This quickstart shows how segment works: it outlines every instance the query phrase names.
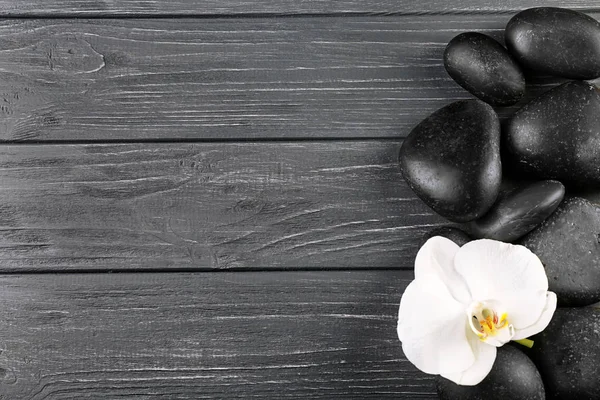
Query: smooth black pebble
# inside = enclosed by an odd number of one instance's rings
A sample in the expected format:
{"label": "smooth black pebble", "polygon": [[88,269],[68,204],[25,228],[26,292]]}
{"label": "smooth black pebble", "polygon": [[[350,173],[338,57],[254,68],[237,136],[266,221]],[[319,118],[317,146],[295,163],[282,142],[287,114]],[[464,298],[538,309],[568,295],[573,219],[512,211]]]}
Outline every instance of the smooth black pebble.
{"label": "smooth black pebble", "polygon": [[540,258],[545,268],[549,284],[549,290],[557,293],[558,306],[583,306],[592,304],[600,301],[600,208],[584,199],[575,197],[564,201],[553,214],[536,229],[522,239],[520,243],[529,249]]}
{"label": "smooth black pebble", "polygon": [[500,126],[498,118],[491,106],[481,101],[472,99],[455,102],[435,112],[416,126],[405,140],[400,150],[399,160],[402,173],[408,184],[419,197],[436,212],[450,220],[458,222],[464,222],[476,219],[488,211],[496,199],[501,182],[502,172],[499,149],[500,139]]}
{"label": "smooth black pebble", "polygon": [[522,65],[530,69],[557,76],[574,79],[594,79],[600,76],[600,23],[593,18],[580,12],[562,8],[541,7],[528,9],[518,13],[508,22],[505,32],[505,41],[508,49]]}
{"label": "smooth black pebble", "polygon": [[458,385],[440,376],[435,377],[439,400],[545,400],[545,390],[540,374],[531,360],[521,351],[510,345],[506,345],[497,349],[497,357],[491,371],[482,382],[474,386],[468,386]]}
{"label": "smooth black pebble", "polygon": [[526,185],[501,194],[491,210],[481,218],[468,224],[468,231],[474,238],[485,238],[508,242],[513,242],[534,229],[553,213],[563,199],[565,192],[565,188],[560,182],[549,180]]}
{"label": "smooth black pebble", "polygon": [[449,75],[460,85],[475,96],[492,105],[503,106],[515,104],[522,98],[525,92],[525,77],[519,65],[502,45],[489,36],[475,32],[467,32],[458,35],[449,42],[444,53],[444,65]]}
{"label": "smooth black pebble", "polygon": [[532,337],[535,345],[527,352],[535,363],[545,384],[548,399],[581,400],[600,399],[600,345],[600,310],[590,307],[584,308],[558,308],[555,313],[548,327],[540,333]]}
{"label": "smooth black pebble", "polygon": [[572,81],[561,85],[543,94],[529,103],[517,112],[506,124],[503,134],[505,162],[519,172],[545,179],[556,179],[568,185],[587,188],[591,186],[600,188],[600,94],[595,86],[583,81]]}
{"label": "smooth black pebble", "polygon": [[423,246],[427,240],[433,237],[437,236],[441,236],[446,238],[452,241],[461,247],[472,240],[467,233],[457,228],[451,227],[439,227],[425,234],[419,246],[419,248]]}

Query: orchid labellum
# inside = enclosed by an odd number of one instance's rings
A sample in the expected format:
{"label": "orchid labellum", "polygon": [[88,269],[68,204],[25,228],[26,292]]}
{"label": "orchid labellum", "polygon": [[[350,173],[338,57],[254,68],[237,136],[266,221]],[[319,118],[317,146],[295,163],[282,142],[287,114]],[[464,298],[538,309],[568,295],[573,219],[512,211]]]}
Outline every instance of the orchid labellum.
{"label": "orchid labellum", "polygon": [[410,283],[401,299],[397,332],[407,359],[423,372],[440,375],[458,384],[465,385],[476,385],[488,375],[496,358],[496,349],[511,340],[518,341],[542,331],[549,323],[556,308],[556,295],[548,290],[548,282],[543,265],[535,254],[522,246],[484,239],[470,242],[461,247],[446,238],[437,236],[428,240],[419,251],[415,261],[415,280]]}

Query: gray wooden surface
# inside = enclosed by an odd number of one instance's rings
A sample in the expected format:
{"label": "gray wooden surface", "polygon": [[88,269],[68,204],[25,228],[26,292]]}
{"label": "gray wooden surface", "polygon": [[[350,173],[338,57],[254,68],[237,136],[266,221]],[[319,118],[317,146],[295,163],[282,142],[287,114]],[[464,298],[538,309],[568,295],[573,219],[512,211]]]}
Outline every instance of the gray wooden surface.
{"label": "gray wooden surface", "polygon": [[149,269],[222,269],[411,268],[417,244],[425,232],[445,222],[418,200],[402,179],[396,162],[400,141],[328,141],[312,142],[67,145],[42,145],[0,146],[0,270],[6,272],[73,270],[83,271]]}
{"label": "gray wooden surface", "polygon": [[227,16],[263,14],[271,15],[324,14],[378,14],[393,15],[412,14],[508,13],[531,7],[542,6],[551,6],[566,7],[583,10],[600,9],[600,4],[594,0],[547,0],[543,2],[536,0],[454,0],[450,1],[440,0],[303,0],[131,0],[0,0],[0,14],[7,16],[112,16],[116,15],[127,16],[143,16],[147,15],[158,16],[170,15]]}
{"label": "gray wooden surface", "polygon": [[274,398],[330,399],[337,398],[372,399],[435,399],[435,391],[432,378],[421,374],[403,356],[396,337],[395,322],[400,295],[413,275],[410,271],[386,272],[251,273],[33,275],[0,278],[0,390],[4,399],[192,399],[215,398],[227,399]]}
{"label": "gray wooden surface", "polygon": [[[459,32],[477,30],[502,39],[502,30],[515,10],[540,4],[536,1],[456,0],[305,0],[105,0],[0,0],[0,119],[0,395],[0,399],[230,399],[241,398],[354,399],[435,399],[433,379],[417,371],[404,357],[395,330],[399,300],[409,280],[419,240],[426,231],[447,223],[420,202],[402,180],[396,164],[398,149],[412,127],[435,109],[468,95],[446,75],[441,62],[444,45]],[[587,0],[548,1],[545,5],[570,6],[600,18],[600,3]],[[532,77],[526,101],[559,81],[542,77]],[[503,118],[515,111],[519,105],[498,111]]]}
{"label": "gray wooden surface", "polygon": [[[90,141],[276,139],[373,138],[402,138],[425,116],[452,101],[471,96],[447,76],[442,64],[443,49],[449,40],[462,31],[473,30],[485,32],[499,39],[511,14],[469,14],[384,17],[331,17],[208,19],[7,19],[0,22],[0,141]],[[533,80],[525,102],[548,88],[553,81]],[[511,115],[519,106],[499,110],[501,116]]]}

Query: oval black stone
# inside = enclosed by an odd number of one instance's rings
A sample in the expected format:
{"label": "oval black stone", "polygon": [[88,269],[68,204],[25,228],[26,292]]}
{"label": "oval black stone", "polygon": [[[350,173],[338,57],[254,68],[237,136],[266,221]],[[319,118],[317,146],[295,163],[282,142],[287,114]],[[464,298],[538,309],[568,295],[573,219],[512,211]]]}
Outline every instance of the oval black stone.
{"label": "oval black stone", "polygon": [[465,244],[472,240],[466,233],[461,230],[457,228],[451,227],[439,227],[425,234],[420,243],[419,248],[423,246],[427,240],[433,237],[437,236],[441,236],[446,238],[452,241],[461,247]]}
{"label": "oval black stone", "polygon": [[503,106],[514,104],[522,98],[525,92],[525,78],[518,64],[501,44],[489,36],[475,32],[467,32],[458,35],[449,42],[444,53],[444,65],[449,75],[460,85],[475,96],[486,102],[494,105]]}
{"label": "oval black stone", "polygon": [[538,256],[544,265],[548,277],[549,289],[557,294],[558,306],[583,306],[592,304],[600,301],[600,209],[585,199],[574,197],[564,201],[553,214],[536,229],[523,238],[520,243],[529,249]]}
{"label": "oval black stone", "polygon": [[567,9],[546,7],[528,9],[518,13],[508,22],[505,32],[505,40],[507,47],[519,62],[528,68],[552,75],[575,79],[593,79],[600,76],[600,23],[593,18],[583,13]]}
{"label": "oval black stone", "polygon": [[419,197],[436,212],[452,221],[465,222],[481,217],[493,204],[497,197],[501,181],[502,171],[499,151],[500,135],[500,126],[498,118],[491,106],[479,100],[461,100],[453,103],[435,112],[415,127],[405,140],[400,150],[399,160],[402,173],[406,181]]}
{"label": "oval black stone", "polygon": [[549,217],[559,205],[565,195],[565,188],[560,182],[548,180],[526,185],[501,194],[496,202],[489,212],[481,218],[471,222],[468,226],[469,233],[476,238],[485,238],[508,242],[512,242],[531,231]]}
{"label": "oval black stone", "polygon": [[543,331],[533,337],[534,343],[533,348],[527,351],[539,370],[546,388],[548,399],[583,400],[600,399],[600,362],[600,345],[600,310],[590,307],[583,308],[558,308],[555,313],[548,327]]}
{"label": "oval black stone", "polygon": [[531,360],[521,351],[510,345],[506,345],[497,349],[497,357],[491,371],[482,382],[474,386],[458,385],[437,375],[436,380],[437,391],[440,400],[545,400],[545,390],[540,374]]}
{"label": "oval black stone", "polygon": [[503,133],[506,162],[518,171],[544,179],[556,179],[566,184],[581,187],[600,186],[600,94],[595,86],[583,81],[571,81],[554,88],[535,99],[518,111],[507,123]]}

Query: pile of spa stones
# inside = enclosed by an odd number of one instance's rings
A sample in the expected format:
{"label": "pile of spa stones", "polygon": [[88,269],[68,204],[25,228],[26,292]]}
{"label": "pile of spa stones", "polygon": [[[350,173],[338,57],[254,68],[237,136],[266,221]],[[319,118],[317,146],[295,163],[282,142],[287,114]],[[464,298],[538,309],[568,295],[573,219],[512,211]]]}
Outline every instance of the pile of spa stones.
{"label": "pile of spa stones", "polygon": [[[429,233],[427,237],[442,235],[461,245],[472,239],[487,238],[525,245],[540,258],[546,269],[550,290],[557,294],[559,307],[548,328],[532,338],[535,342],[532,350],[512,343],[498,349],[498,357],[490,374],[477,387],[459,386],[438,376],[438,392],[441,399],[600,399],[600,309],[589,306],[600,301],[600,208],[594,203],[593,190],[600,191],[600,92],[594,85],[584,81],[600,77],[600,23],[584,13],[558,8],[534,8],[520,12],[509,21],[505,31],[506,49],[491,37],[475,32],[463,33],[451,40],[444,53],[444,66],[454,80],[478,99],[457,101],[433,113],[414,128],[401,147],[399,160],[402,173],[409,186],[429,207],[455,224]],[[523,102],[527,77],[535,74],[565,78],[563,82],[524,105],[501,125],[494,108]]]}

